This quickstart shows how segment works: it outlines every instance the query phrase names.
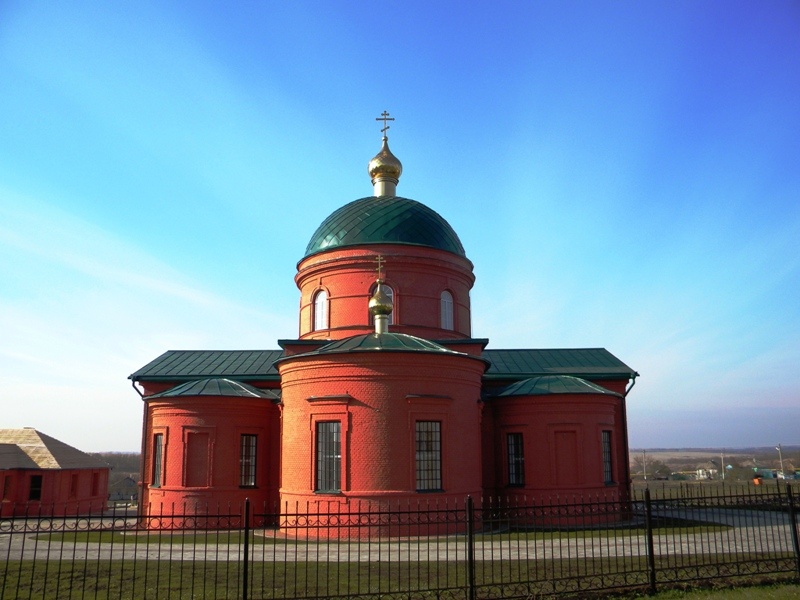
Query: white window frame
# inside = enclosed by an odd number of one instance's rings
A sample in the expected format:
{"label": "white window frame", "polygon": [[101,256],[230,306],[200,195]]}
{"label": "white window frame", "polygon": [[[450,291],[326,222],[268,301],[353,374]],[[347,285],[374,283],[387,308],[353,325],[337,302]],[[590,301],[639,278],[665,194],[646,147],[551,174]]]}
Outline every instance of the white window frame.
{"label": "white window frame", "polygon": [[313,331],[329,329],[329,311],[328,294],[326,290],[322,289],[315,293],[313,301],[313,313],[312,317],[313,325]]}
{"label": "white window frame", "polygon": [[442,329],[451,330],[455,330],[454,319],[454,301],[452,293],[445,289],[440,295],[440,325]]}

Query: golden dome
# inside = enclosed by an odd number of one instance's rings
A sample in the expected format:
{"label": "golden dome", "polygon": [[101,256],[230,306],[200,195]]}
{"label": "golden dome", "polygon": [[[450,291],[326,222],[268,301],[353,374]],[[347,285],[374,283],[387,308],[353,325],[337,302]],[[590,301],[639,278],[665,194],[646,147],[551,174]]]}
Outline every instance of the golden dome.
{"label": "golden dome", "polygon": [[389,315],[393,310],[393,304],[391,298],[383,291],[382,280],[378,279],[375,291],[369,301],[368,305],[370,314],[374,316],[379,315]]}
{"label": "golden dome", "polygon": [[368,171],[373,183],[380,179],[388,178],[397,181],[402,173],[402,163],[393,155],[388,146],[388,138],[384,136],[382,142],[382,147],[378,154],[369,162]]}

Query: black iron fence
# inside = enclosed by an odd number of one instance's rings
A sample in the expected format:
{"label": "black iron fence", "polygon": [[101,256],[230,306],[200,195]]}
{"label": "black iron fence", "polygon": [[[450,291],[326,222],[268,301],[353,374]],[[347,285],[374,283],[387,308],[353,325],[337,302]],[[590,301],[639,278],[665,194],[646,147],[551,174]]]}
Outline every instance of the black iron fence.
{"label": "black iron fence", "polygon": [[150,507],[141,514],[122,507],[99,515],[61,516],[38,513],[0,520],[0,598],[121,598],[525,598],[641,588],[653,590],[666,585],[722,578],[800,577],[798,521],[790,486],[746,489],[722,495],[693,495],[653,499],[647,489],[628,501],[560,497],[546,502],[496,500],[479,502],[468,498],[456,505],[431,503],[391,507],[354,503],[317,503],[314,508],[282,506],[280,511],[250,506],[200,511],[183,507]]}

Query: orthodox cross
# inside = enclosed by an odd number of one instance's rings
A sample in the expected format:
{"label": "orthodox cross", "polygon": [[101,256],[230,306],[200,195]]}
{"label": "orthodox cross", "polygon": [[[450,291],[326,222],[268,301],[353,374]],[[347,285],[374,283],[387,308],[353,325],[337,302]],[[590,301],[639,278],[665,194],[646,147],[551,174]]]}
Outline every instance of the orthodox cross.
{"label": "orthodox cross", "polygon": [[386,138],[386,132],[391,127],[387,125],[387,121],[392,121],[396,120],[388,115],[391,114],[384,110],[380,117],[379,117],[374,120],[379,121],[383,121],[384,126],[381,131]]}
{"label": "orthodox cross", "polygon": [[385,262],[385,260],[382,255],[378,255],[376,259],[377,267],[378,279],[382,280],[382,268]]}

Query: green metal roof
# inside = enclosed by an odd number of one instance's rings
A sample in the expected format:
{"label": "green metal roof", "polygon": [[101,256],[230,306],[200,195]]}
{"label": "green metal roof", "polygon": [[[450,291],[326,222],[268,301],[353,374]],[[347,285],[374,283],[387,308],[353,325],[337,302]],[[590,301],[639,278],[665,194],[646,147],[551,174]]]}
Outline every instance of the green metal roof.
{"label": "green metal roof", "polygon": [[580,378],[564,375],[546,375],[522,380],[488,394],[489,397],[533,396],[543,395],[572,394],[595,394],[610,395],[619,397],[620,395]]}
{"label": "green metal roof", "polygon": [[327,355],[360,352],[410,352],[457,356],[479,359],[475,357],[448,349],[432,341],[405,334],[389,332],[385,333],[373,333],[354,336],[332,342],[318,349],[303,354],[291,356],[285,359],[294,358],[300,356],[323,356]]}
{"label": "green metal roof", "polygon": [[447,251],[461,256],[466,257],[464,249],[456,233],[443,217],[428,207],[414,200],[394,196],[386,197],[376,197],[372,196],[356,200],[338,209],[324,220],[312,237],[306,249],[305,256],[335,248],[368,244],[393,243],[425,246]]}
{"label": "green metal roof", "polygon": [[186,382],[171,389],[148,397],[147,399],[151,399],[167,397],[178,397],[215,396],[258,398],[272,400],[280,399],[280,390],[262,390],[241,382],[225,378],[210,378]]}
{"label": "green metal roof", "polygon": [[584,349],[536,349],[484,350],[482,356],[490,361],[491,366],[484,376],[485,379],[501,380],[505,379],[516,380],[541,375],[559,374],[591,379],[612,379],[631,378],[639,374],[603,348],[586,348]]}
{"label": "green metal roof", "polygon": [[[541,375],[570,375],[592,380],[605,379],[625,379],[638,376],[636,372],[603,348],[583,349],[536,349],[484,350],[481,358],[489,360],[490,366],[482,378],[500,383],[517,381]],[[159,381],[180,383],[208,378],[227,378],[239,381],[280,381],[274,363],[283,356],[283,350],[219,351],[202,351],[168,351],[129,376],[132,381]],[[327,344],[330,351],[347,343],[351,345],[372,343],[364,339],[375,334],[369,334]],[[400,345],[399,339],[395,338],[392,342]],[[442,347],[429,341],[434,347]],[[390,334],[396,337],[403,334]]]}
{"label": "green metal roof", "polygon": [[132,381],[162,381],[179,382],[216,377],[229,378],[241,381],[266,380],[280,380],[277,371],[273,366],[276,360],[283,354],[282,350],[224,351],[168,351],[129,376]]}

